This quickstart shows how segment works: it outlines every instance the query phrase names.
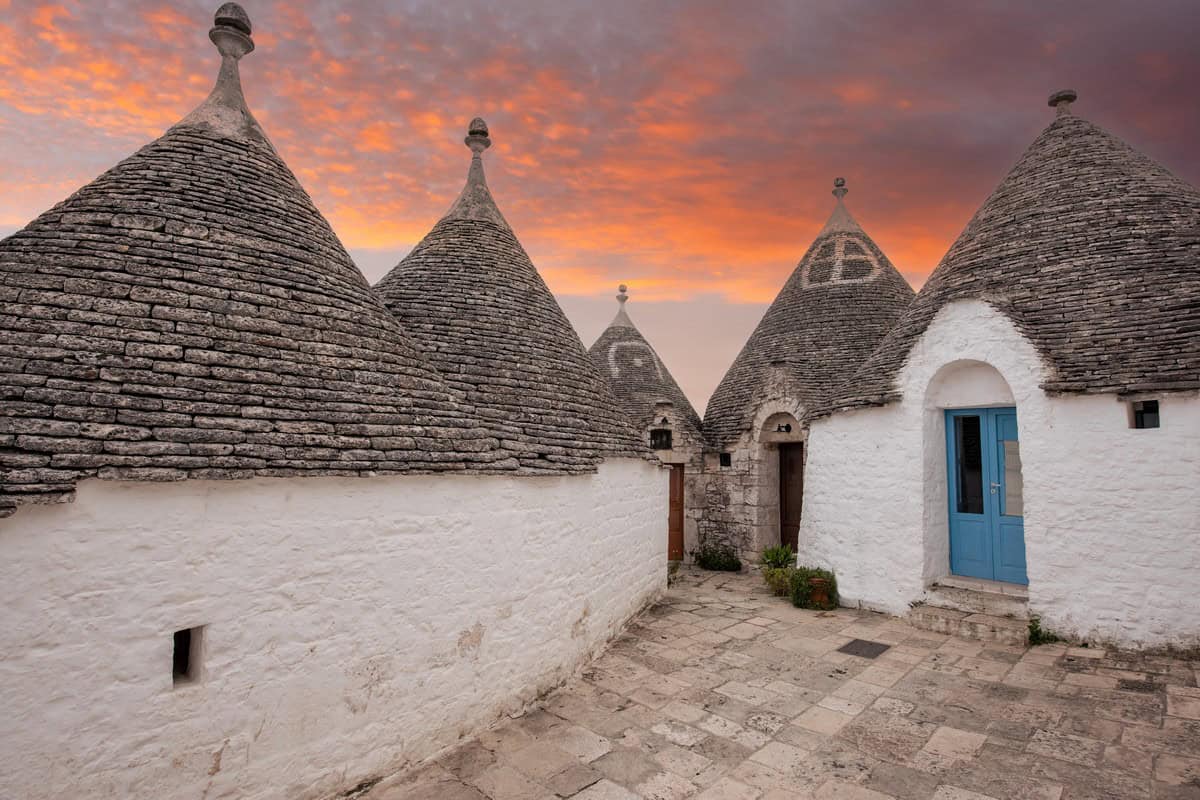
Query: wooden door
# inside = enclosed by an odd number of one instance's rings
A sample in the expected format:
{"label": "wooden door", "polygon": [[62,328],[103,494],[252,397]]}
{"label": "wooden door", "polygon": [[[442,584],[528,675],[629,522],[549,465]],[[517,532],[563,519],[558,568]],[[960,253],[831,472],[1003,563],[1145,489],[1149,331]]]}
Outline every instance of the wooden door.
{"label": "wooden door", "polygon": [[671,464],[669,501],[668,559],[674,561],[682,560],[684,556],[684,465],[680,464]]}
{"label": "wooden door", "polygon": [[803,443],[781,444],[779,448],[780,541],[781,545],[790,545],[794,550],[798,550],[798,538],[801,516],[803,493]]}
{"label": "wooden door", "polygon": [[949,492],[950,567],[953,574],[1027,585],[1023,524],[1023,491],[1016,410],[1012,408],[946,410]]}

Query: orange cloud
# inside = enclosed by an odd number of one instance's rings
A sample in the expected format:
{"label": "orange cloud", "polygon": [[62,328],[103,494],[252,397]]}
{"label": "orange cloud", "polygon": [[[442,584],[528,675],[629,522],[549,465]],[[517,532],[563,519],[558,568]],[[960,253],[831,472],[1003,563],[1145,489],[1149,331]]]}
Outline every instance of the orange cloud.
{"label": "orange cloud", "polygon": [[[721,3],[564,8],[552,15],[524,0],[498,6],[474,0],[453,0],[407,12],[380,0],[329,10],[327,4],[277,1],[251,7],[257,50],[241,63],[247,97],[259,120],[348,247],[403,253],[422,237],[458,194],[470,156],[461,143],[467,121],[478,114],[489,120],[494,144],[484,161],[497,200],[554,290],[566,294],[608,293],[618,280],[636,281],[644,300],[720,295],[735,303],[762,303],[773,297],[831,210],[830,183],[839,174],[850,179],[850,209],[912,283],[921,283],[982,199],[1049,117],[1039,99],[1065,74],[1092,76],[1080,95],[1118,132],[1137,132],[1142,143],[1193,180],[1200,170],[1193,146],[1200,124],[1195,104],[1178,103],[1198,65],[1188,16],[1170,8],[1133,10],[1102,0],[1086,16],[1004,7],[934,13],[915,3],[881,3],[850,20],[839,12],[764,3],[752,17]],[[116,25],[111,10],[75,2],[0,2],[0,225],[19,225],[179,119],[206,95],[217,69],[205,12],[159,0],[129,0]],[[998,57],[1022,70],[996,71]]]}

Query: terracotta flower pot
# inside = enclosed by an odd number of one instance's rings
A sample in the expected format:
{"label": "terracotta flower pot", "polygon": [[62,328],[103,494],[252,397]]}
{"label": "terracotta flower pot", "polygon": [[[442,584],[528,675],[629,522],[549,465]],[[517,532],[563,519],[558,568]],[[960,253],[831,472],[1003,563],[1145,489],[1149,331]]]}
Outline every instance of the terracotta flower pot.
{"label": "terracotta flower pot", "polygon": [[810,603],[815,606],[823,607],[829,605],[829,600],[828,591],[829,585],[826,579],[818,577],[814,577],[809,579],[810,596],[809,594]]}

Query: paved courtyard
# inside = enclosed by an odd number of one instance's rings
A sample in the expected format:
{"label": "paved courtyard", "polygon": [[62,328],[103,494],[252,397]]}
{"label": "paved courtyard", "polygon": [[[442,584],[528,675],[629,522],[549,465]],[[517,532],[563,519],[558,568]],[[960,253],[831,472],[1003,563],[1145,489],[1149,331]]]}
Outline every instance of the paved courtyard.
{"label": "paved courtyard", "polygon": [[[364,796],[370,800],[545,800],[570,797],[580,800],[842,798],[846,800],[1045,800],[1085,798],[1200,798],[1200,662],[1055,645],[1024,649],[954,639],[914,629],[902,621],[867,612],[806,612],[766,593],[758,576],[684,571],[661,603],[645,612],[580,678],[546,698],[540,709],[506,722],[417,772],[381,783]],[[838,652],[855,638],[888,646],[874,658]]]}

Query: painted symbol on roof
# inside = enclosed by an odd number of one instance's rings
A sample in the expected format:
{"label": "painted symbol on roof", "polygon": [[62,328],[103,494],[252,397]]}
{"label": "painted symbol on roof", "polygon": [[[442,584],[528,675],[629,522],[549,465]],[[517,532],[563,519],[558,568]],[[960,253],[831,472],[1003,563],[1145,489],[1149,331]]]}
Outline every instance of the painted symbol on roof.
{"label": "painted symbol on roof", "polygon": [[608,360],[613,378],[620,376],[619,359],[623,357],[618,355],[618,350],[623,348],[627,350],[632,349],[637,354],[631,353],[623,354],[627,368],[631,362],[633,367],[643,368],[647,360],[652,365],[659,379],[663,379],[662,370],[650,347],[646,344],[635,342],[614,342],[608,350]]}
{"label": "painted symbol on roof", "polygon": [[875,279],[881,272],[881,265],[870,247],[859,237],[852,235],[838,235],[830,238],[818,245],[806,260],[801,271],[801,288],[817,287],[822,285],[864,283]]}

